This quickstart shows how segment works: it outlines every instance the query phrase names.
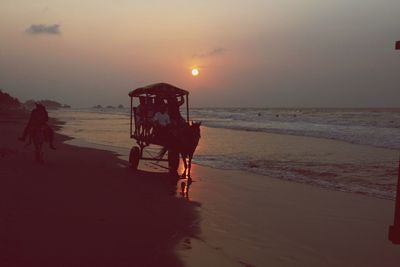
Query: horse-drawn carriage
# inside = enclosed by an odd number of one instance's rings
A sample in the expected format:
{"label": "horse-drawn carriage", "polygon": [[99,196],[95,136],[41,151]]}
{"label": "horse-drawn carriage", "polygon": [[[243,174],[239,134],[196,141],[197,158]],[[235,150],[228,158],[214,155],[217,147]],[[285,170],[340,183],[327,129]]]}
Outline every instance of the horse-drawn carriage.
{"label": "horse-drawn carriage", "polygon": [[[179,155],[181,155],[185,166],[184,176],[187,168],[186,160],[188,157],[188,175],[190,178],[190,163],[200,137],[200,123],[189,122],[189,92],[169,84],[165,83],[158,83],[147,86],[138,88],[128,93],[131,99],[130,126],[130,137],[136,140],[137,145],[133,146],[130,152],[129,161],[132,168],[136,170],[140,160],[163,161],[168,162],[168,169],[170,173],[176,174],[179,166]],[[163,148],[157,156],[144,156],[144,149],[150,145],[157,145]],[[158,116],[168,116],[168,125],[165,127],[158,125],[155,118]],[[181,116],[179,107],[186,102],[186,120]],[[138,106],[133,107],[133,97],[139,98],[139,102]],[[164,114],[165,112],[169,115],[160,115],[156,113]],[[167,151],[167,158],[164,156]]]}

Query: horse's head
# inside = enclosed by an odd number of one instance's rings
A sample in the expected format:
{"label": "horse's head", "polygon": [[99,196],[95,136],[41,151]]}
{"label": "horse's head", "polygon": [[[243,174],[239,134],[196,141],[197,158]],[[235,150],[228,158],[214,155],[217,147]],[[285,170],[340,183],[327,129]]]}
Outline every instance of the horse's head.
{"label": "horse's head", "polygon": [[201,121],[199,122],[195,122],[193,120],[190,126],[190,130],[193,136],[197,137],[195,138],[200,138],[200,131]]}

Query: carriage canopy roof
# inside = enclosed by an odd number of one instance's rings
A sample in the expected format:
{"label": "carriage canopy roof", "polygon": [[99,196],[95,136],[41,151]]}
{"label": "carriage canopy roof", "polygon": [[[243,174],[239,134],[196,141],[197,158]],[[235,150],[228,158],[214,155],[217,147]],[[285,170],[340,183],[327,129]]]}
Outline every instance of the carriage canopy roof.
{"label": "carriage canopy roof", "polygon": [[147,86],[138,88],[130,92],[129,95],[131,97],[138,97],[142,95],[158,96],[165,97],[170,97],[174,96],[176,97],[186,95],[190,94],[189,93],[189,92],[183,89],[179,88],[167,83],[155,83],[157,84],[152,84]]}

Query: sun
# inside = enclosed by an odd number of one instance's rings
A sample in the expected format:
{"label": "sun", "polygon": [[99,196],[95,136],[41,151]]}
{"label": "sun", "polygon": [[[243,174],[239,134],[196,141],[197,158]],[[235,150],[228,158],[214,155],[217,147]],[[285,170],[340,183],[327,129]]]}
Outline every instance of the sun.
{"label": "sun", "polygon": [[198,76],[199,75],[199,71],[198,68],[193,68],[191,72],[192,76]]}

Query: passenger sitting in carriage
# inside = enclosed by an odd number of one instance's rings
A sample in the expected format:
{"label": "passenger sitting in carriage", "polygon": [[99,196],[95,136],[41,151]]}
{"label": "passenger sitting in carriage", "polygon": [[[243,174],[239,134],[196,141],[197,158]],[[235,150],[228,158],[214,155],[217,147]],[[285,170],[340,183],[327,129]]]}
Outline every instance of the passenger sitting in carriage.
{"label": "passenger sitting in carriage", "polygon": [[179,100],[175,97],[171,97],[167,99],[168,103],[168,109],[171,121],[174,127],[182,127],[186,125],[185,119],[181,116],[180,111],[180,106],[184,103],[184,99],[182,95]]}
{"label": "passenger sitting in carriage", "polygon": [[165,101],[163,100],[165,99],[159,96],[157,96],[154,98],[154,102],[155,112],[158,112],[162,110],[164,106],[165,108],[167,107]]}
{"label": "passenger sitting in carriage", "polygon": [[153,132],[156,139],[165,139],[162,137],[166,137],[169,133],[169,127],[171,123],[170,117],[168,113],[167,112],[167,107],[164,105],[160,107],[160,111],[155,114],[153,118],[154,126],[154,132]]}
{"label": "passenger sitting in carriage", "polygon": [[135,131],[136,135],[143,137],[147,137],[151,136],[152,132],[151,133],[152,127],[153,121],[152,121],[154,113],[154,108],[153,99],[150,97],[144,96],[140,96],[139,99],[140,103],[136,109],[135,116]]}
{"label": "passenger sitting in carriage", "polygon": [[141,135],[143,134],[145,121],[146,115],[146,100],[145,96],[140,96],[139,99],[139,104],[137,108],[133,108],[135,109],[135,133],[139,135]]}
{"label": "passenger sitting in carriage", "polygon": [[156,111],[155,109],[155,105],[153,102],[153,98],[148,96],[146,96],[146,111],[145,115],[144,132],[144,136],[149,137],[153,135],[153,118]]}
{"label": "passenger sitting in carriage", "polygon": [[146,96],[146,118],[150,121],[151,121],[153,117],[156,112],[155,107],[155,103],[154,105],[153,99],[152,97]]}

